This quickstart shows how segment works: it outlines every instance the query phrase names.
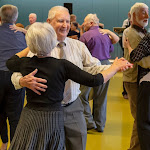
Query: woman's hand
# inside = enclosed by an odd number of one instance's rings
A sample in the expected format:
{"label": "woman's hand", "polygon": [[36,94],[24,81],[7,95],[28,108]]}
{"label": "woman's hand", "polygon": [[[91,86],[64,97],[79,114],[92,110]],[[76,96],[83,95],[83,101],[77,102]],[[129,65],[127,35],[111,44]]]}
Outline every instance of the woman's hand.
{"label": "woman's hand", "polygon": [[117,57],[114,62],[111,66],[111,67],[106,70],[102,71],[101,74],[102,74],[104,79],[104,83],[105,83],[113,76],[119,71],[124,71],[130,68],[132,68],[133,64],[129,63],[126,59],[122,58],[118,59],[118,57]]}
{"label": "woman's hand", "polygon": [[13,25],[9,25],[9,27],[12,31],[13,29],[15,33],[19,31],[21,32],[21,28],[16,26],[15,24]]}
{"label": "woman's hand", "polygon": [[104,35],[104,34],[108,34],[109,36],[110,30],[106,29],[99,29],[99,32]]}
{"label": "woman's hand", "polygon": [[118,36],[114,33],[111,31],[107,29],[99,29],[99,32],[103,35],[107,34],[111,40],[112,44],[116,44],[119,40],[119,36]]}
{"label": "woman's hand", "polygon": [[123,42],[124,48],[127,48],[129,51],[129,56],[132,50],[133,50],[127,37]]}
{"label": "woman's hand", "polygon": [[129,63],[125,58],[120,58],[119,60],[117,57],[112,65],[113,68],[114,66],[114,70],[116,67],[116,71],[124,71],[128,69],[133,67],[133,64]]}
{"label": "woman's hand", "polygon": [[131,47],[129,42],[128,38],[124,38],[126,39],[122,42],[124,42],[123,45],[124,43],[124,48],[128,48]]}
{"label": "woman's hand", "polygon": [[23,28],[19,27],[18,27],[15,25],[10,25],[9,27],[12,31],[13,29],[15,33],[19,31],[24,33],[25,35],[27,31],[27,30]]}

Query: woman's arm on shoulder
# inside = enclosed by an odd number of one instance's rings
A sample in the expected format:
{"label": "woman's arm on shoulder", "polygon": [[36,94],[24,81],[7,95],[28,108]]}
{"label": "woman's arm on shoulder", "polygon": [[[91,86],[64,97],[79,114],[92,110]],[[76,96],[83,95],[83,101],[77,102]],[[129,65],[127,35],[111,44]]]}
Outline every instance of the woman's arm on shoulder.
{"label": "woman's arm on shoulder", "polygon": [[20,58],[16,55],[13,56],[9,59],[7,60],[6,65],[9,70],[15,72],[20,72],[20,67],[21,63]]}
{"label": "woman's arm on shoulder", "polygon": [[26,57],[29,52],[29,48],[28,47],[23,50],[15,54],[20,58],[23,57]]}
{"label": "woman's arm on shoulder", "polygon": [[9,59],[7,60],[6,64],[8,69],[14,72],[20,72],[21,59],[19,58],[24,57],[26,57],[29,51],[29,50],[28,46],[26,49],[22,50],[22,51],[17,53]]}

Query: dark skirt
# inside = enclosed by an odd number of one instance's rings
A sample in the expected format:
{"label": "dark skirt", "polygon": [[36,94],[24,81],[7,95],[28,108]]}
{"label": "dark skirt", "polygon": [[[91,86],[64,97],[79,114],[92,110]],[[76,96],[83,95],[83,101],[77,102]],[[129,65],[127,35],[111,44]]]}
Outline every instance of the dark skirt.
{"label": "dark skirt", "polygon": [[25,107],[22,112],[15,134],[10,146],[9,150],[64,150],[65,148],[64,126],[64,124],[63,111],[41,111],[33,110],[29,108]]}

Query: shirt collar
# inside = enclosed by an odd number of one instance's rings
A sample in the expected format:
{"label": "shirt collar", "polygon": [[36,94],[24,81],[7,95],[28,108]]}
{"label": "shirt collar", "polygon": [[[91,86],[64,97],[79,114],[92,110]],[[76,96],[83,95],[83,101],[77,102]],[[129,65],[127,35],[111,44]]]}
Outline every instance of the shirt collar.
{"label": "shirt collar", "polygon": [[56,44],[59,48],[59,43],[64,43],[64,46],[66,46],[67,41],[65,37],[65,40],[63,42],[57,41],[57,44]]}
{"label": "shirt collar", "polygon": [[146,34],[147,32],[147,30],[145,28],[143,29],[140,27],[136,25],[132,25],[132,29],[133,28],[139,32],[143,32],[141,33]]}
{"label": "shirt collar", "polygon": [[98,26],[93,26],[88,30],[92,30],[97,29],[100,27]]}
{"label": "shirt collar", "polygon": [[2,26],[8,26],[9,28],[9,25],[15,25],[12,23],[2,23]]}

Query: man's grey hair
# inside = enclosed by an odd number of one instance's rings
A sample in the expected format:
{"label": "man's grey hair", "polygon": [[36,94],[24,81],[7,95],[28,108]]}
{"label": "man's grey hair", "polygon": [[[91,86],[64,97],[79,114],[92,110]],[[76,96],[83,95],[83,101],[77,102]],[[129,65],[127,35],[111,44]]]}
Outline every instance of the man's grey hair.
{"label": "man's grey hair", "polygon": [[131,20],[133,19],[133,12],[134,14],[135,12],[136,16],[141,8],[145,8],[148,9],[149,7],[144,3],[135,3],[131,8],[130,10]]}
{"label": "man's grey hair", "polygon": [[71,14],[70,17],[76,17],[76,15],[75,14]]}
{"label": "man's grey hair", "polygon": [[53,20],[51,19],[55,19],[54,18],[57,12],[58,13],[60,11],[67,11],[69,14],[69,10],[65,7],[61,6],[56,6],[52,7],[49,11],[48,15],[48,19]]}
{"label": "man's grey hair", "polygon": [[32,15],[36,18],[37,18],[37,15],[34,13],[30,13],[29,16]]}
{"label": "man's grey hair", "polygon": [[57,41],[57,36],[53,28],[50,24],[46,23],[43,23],[37,22],[33,24],[32,24],[30,28],[28,30],[26,34],[26,41],[28,46],[32,53],[37,54],[39,56],[47,56],[56,45]]}
{"label": "man's grey hair", "polygon": [[89,14],[84,18],[89,22],[93,22],[98,25],[99,25],[99,20],[96,14]]}
{"label": "man's grey hair", "polygon": [[0,9],[0,14],[2,23],[15,23],[16,19],[17,21],[18,15],[18,8],[16,6],[12,5],[3,5]]}

